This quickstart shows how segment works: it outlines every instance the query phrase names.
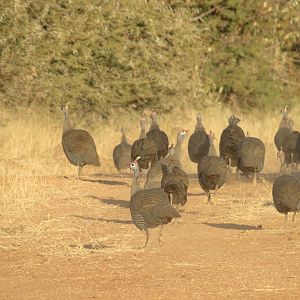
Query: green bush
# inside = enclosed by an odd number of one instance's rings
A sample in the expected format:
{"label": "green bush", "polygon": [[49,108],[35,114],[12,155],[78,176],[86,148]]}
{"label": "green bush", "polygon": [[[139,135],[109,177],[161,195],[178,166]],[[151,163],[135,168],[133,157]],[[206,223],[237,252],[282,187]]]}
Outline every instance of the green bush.
{"label": "green bush", "polygon": [[0,99],[6,106],[42,106],[53,112],[63,103],[71,101],[74,108],[82,113],[93,112],[106,117],[118,108],[141,110],[152,107],[167,112],[187,102],[194,107],[199,108],[221,101],[228,105],[237,105],[243,108],[262,107],[268,108],[283,103],[299,100],[300,30],[299,20],[300,0],[280,1],[213,0],[203,1],[146,1],[78,0],[73,1],[55,0],[29,0],[25,1],[3,1],[0,6]]}

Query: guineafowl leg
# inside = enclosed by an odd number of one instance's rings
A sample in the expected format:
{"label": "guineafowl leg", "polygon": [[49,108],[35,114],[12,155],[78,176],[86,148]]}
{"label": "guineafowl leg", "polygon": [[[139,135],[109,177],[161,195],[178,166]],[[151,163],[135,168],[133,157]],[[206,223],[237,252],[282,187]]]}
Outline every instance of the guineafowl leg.
{"label": "guineafowl leg", "polygon": [[295,168],[294,159],[294,153],[291,153],[291,167],[292,169]]}
{"label": "guineafowl leg", "polygon": [[150,235],[150,233],[147,227],[144,231],[146,236],[146,238],[144,246],[140,248],[145,248],[147,246]]}
{"label": "guineafowl leg", "polygon": [[79,181],[81,173],[83,166],[79,165],[78,168],[77,178]]}
{"label": "guineafowl leg", "polygon": [[231,162],[231,158],[228,158],[228,165],[229,173],[232,173]]}
{"label": "guineafowl leg", "polygon": [[285,213],[285,223],[284,228],[286,229],[287,228],[288,214],[289,213]]}
{"label": "guineafowl leg", "polygon": [[295,211],[293,215],[292,222],[294,228],[295,226],[295,216],[297,212]]}
{"label": "guineafowl leg", "polygon": [[159,235],[159,244],[162,245],[160,244],[164,243],[163,235],[162,230],[164,225],[161,225]]}
{"label": "guineafowl leg", "polygon": [[211,194],[209,190],[207,191],[208,199],[207,204],[210,204],[208,203],[212,204],[211,198]]}
{"label": "guineafowl leg", "polygon": [[257,174],[256,170],[255,170],[253,182],[253,185],[256,189],[257,185]]}

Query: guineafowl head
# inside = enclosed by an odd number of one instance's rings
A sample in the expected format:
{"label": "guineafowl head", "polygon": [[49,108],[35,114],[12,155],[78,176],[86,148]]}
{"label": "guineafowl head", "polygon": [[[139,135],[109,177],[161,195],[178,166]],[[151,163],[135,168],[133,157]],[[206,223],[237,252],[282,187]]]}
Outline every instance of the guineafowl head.
{"label": "guineafowl head", "polygon": [[139,168],[138,161],[140,158],[141,157],[137,157],[131,164],[130,167],[130,171],[131,169],[134,173],[134,176],[137,177],[138,177],[139,173]]}
{"label": "guineafowl head", "polygon": [[177,141],[182,142],[184,139],[188,131],[189,130],[181,129],[178,133],[177,137]]}
{"label": "guineafowl head", "polygon": [[201,114],[199,112],[197,115],[197,121],[196,125],[195,130],[194,132],[202,130],[206,130],[205,129],[202,123],[203,119]]}
{"label": "guineafowl head", "polygon": [[151,113],[151,118],[152,120],[156,120],[157,118],[157,114],[155,110],[153,109]]}
{"label": "guineafowl head", "polygon": [[237,116],[236,118],[233,114],[231,117],[230,115],[229,121],[229,125],[233,126],[237,126],[237,124],[241,121]]}
{"label": "guineafowl head", "polygon": [[66,119],[67,118],[69,117],[69,109],[68,105],[69,107],[69,102],[68,102],[63,106],[61,107],[63,108],[61,108],[64,113]]}
{"label": "guineafowl head", "polygon": [[197,123],[202,123],[203,119],[202,115],[199,113],[197,115]]}
{"label": "guineafowl head", "polygon": [[66,105],[62,107],[62,111],[64,112],[64,119],[63,130],[63,134],[70,130],[74,128],[74,124],[71,121],[69,115],[68,105],[69,103],[66,104]]}

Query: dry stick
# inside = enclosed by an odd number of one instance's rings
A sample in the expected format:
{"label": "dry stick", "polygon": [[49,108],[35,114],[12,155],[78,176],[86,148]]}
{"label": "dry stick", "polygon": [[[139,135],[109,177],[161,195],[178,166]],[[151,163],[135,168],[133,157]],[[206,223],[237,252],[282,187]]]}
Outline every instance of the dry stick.
{"label": "dry stick", "polygon": [[203,16],[204,17],[208,15],[216,10],[216,7],[213,8],[202,14],[201,15],[191,19],[191,21],[195,21],[200,20],[203,22],[206,22],[203,20]]}

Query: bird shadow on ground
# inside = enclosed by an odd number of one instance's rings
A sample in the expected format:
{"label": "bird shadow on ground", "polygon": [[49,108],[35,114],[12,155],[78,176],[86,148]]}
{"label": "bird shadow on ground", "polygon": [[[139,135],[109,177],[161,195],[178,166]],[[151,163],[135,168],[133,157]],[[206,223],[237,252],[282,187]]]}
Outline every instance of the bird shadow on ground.
{"label": "bird shadow on ground", "polygon": [[82,178],[81,181],[93,182],[101,184],[110,185],[124,185],[129,186],[128,183],[120,181],[107,180],[103,179],[90,179]]}
{"label": "bird shadow on ground", "polygon": [[108,246],[104,244],[101,242],[97,242],[95,243],[89,243],[80,245],[74,244],[69,244],[69,247],[75,248],[79,248],[81,247],[88,250],[99,250],[111,248],[113,247],[109,246]]}
{"label": "bird shadow on ground", "polygon": [[203,222],[202,224],[212,227],[217,228],[227,229],[230,230],[261,230],[262,228],[262,226],[260,225],[255,226],[253,225],[247,225],[231,223],[211,223]]}
{"label": "bird shadow on ground", "polygon": [[130,173],[121,172],[120,174],[115,174],[99,173],[95,173],[91,174],[92,176],[97,177],[102,177],[119,178],[127,178],[131,179],[132,178],[132,174]]}
{"label": "bird shadow on ground", "polygon": [[106,198],[101,198],[91,195],[89,196],[87,196],[87,198],[91,198],[102,202],[109,205],[118,206],[122,208],[129,208],[129,201],[125,200],[119,200],[111,198],[105,199]]}
{"label": "bird shadow on ground", "polygon": [[207,195],[207,194],[203,192],[201,193],[189,193],[186,195],[191,196],[200,196]]}
{"label": "bird shadow on ground", "polygon": [[107,199],[101,199],[102,202],[107,204],[110,205],[119,206],[123,208],[129,208],[129,201],[123,200]]}
{"label": "bird shadow on ground", "polygon": [[184,215],[187,214],[191,215],[195,215],[201,213],[198,211],[190,211],[178,210],[179,213]]}
{"label": "bird shadow on ground", "polygon": [[132,221],[130,220],[125,220],[111,219],[101,218],[96,217],[92,217],[77,215],[71,215],[70,217],[80,218],[81,219],[91,221],[109,222],[120,224],[132,224]]}
{"label": "bird shadow on ground", "polygon": [[273,201],[266,200],[266,201],[261,205],[265,207],[274,206],[274,205]]}

